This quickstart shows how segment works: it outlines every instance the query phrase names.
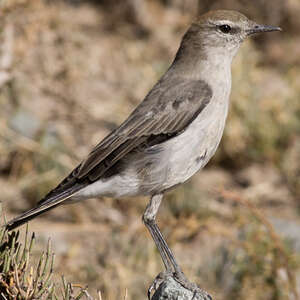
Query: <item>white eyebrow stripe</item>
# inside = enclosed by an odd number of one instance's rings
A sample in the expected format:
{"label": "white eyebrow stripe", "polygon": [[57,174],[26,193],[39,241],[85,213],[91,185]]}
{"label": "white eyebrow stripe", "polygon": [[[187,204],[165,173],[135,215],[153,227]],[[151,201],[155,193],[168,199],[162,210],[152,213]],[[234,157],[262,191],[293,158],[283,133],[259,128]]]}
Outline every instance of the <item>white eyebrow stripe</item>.
{"label": "white eyebrow stripe", "polygon": [[232,26],[237,25],[231,21],[227,20],[218,20],[216,21],[210,21],[208,22],[212,25],[223,25],[227,24],[225,25],[230,25]]}

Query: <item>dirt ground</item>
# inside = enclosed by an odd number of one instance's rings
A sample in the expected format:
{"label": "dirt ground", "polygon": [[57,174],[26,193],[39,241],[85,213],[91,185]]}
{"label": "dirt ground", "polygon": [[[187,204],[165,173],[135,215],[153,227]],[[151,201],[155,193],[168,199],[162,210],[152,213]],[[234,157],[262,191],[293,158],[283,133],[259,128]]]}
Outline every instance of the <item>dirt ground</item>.
{"label": "dirt ground", "polygon": [[[259,37],[244,44],[234,62],[231,108],[225,134],[217,154],[207,167],[184,185],[170,192],[165,198],[158,216],[160,226],[188,278],[207,290],[216,299],[300,299],[300,219],[299,214],[300,192],[300,39],[298,34],[300,1],[274,1],[271,8],[265,1],[255,1],[249,6],[242,1],[117,1],[68,1],[16,0],[3,2],[0,13],[1,22],[0,81],[0,198],[8,219],[31,207],[48,191],[52,188],[111,130],[120,124],[145,95],[171,62],[185,29],[197,13],[216,7],[237,9],[258,21],[283,26],[284,32],[266,37]],[[28,230],[36,232],[37,242],[33,255],[39,255],[50,237],[56,257],[55,264],[56,282],[63,273],[68,281],[85,286],[94,297],[100,289],[103,299],[136,299],[146,299],[147,288],[163,266],[153,242],[140,219],[148,200],[144,198],[118,199],[95,199],[58,208],[32,221]]]}

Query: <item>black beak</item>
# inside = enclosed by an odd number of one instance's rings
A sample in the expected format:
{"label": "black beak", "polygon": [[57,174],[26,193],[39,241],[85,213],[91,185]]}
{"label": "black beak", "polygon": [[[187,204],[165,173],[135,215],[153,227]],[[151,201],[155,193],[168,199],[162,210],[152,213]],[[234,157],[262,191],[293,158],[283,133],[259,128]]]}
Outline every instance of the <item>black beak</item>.
{"label": "black beak", "polygon": [[257,33],[266,32],[277,31],[281,31],[283,30],[279,27],[275,26],[263,25],[256,24],[252,27],[246,30],[247,34],[248,35],[249,35]]}

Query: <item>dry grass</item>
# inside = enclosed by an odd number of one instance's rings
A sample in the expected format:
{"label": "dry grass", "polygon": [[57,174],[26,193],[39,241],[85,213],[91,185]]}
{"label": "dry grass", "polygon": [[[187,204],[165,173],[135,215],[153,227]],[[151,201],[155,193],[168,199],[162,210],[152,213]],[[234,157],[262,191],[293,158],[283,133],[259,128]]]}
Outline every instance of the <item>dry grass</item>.
{"label": "dry grass", "polygon": [[[9,233],[2,228],[0,232],[0,295],[1,299],[6,300],[12,299],[25,300],[43,299],[52,300],[62,299],[67,300],[81,299],[94,300],[88,293],[87,290],[77,285],[67,283],[63,276],[61,286],[55,286],[53,279],[54,253],[52,253],[50,239],[48,242],[46,250],[41,253],[36,263],[32,262],[32,258],[34,250],[35,237],[34,232],[29,239],[28,232],[28,227],[27,225],[24,241],[24,246],[19,240],[19,231]],[[99,300],[102,298],[99,295]]]}
{"label": "dry grass", "polygon": [[[266,294],[265,286],[272,285],[272,297],[282,297],[282,299],[299,299],[299,293],[297,287],[297,282],[295,269],[300,265],[296,263],[294,254],[290,253],[290,249],[283,242],[281,238],[276,232],[273,226],[265,216],[262,211],[257,208],[253,203],[242,197],[237,193],[222,190],[220,194],[224,198],[235,202],[243,206],[243,210],[247,209],[251,219],[253,216],[258,223],[256,228],[251,228],[247,234],[248,238],[244,242],[242,246],[249,257],[253,262],[257,271],[259,272],[263,271],[263,274],[258,274],[265,281],[266,285],[262,285],[261,295],[258,296],[259,298]],[[239,291],[238,294],[239,298],[244,298],[243,291]],[[247,262],[246,273],[249,273],[249,262]],[[255,283],[254,277],[249,279]],[[285,279],[281,274],[286,274]],[[268,261],[266,261],[266,255],[268,255]],[[267,280],[271,280],[268,284]],[[244,277],[242,280],[246,281]]]}

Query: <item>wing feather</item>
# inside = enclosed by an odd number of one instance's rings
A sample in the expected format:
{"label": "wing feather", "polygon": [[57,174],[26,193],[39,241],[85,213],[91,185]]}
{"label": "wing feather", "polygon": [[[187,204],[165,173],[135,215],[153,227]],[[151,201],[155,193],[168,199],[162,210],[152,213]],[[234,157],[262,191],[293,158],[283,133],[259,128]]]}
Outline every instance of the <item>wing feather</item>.
{"label": "wing feather", "polygon": [[140,144],[157,135],[165,134],[167,139],[175,135],[182,132],[190,122],[192,122],[196,117],[206,106],[209,102],[212,95],[211,90],[207,84],[200,80],[181,80],[177,79],[171,86],[164,87],[161,83],[150,92],[145,99],[121,126],[100,142],[81,165],[76,176],[80,179],[87,176],[92,180],[98,180],[97,176],[89,176],[89,174],[94,168],[99,167],[101,162],[108,159],[111,162],[104,168],[101,163],[102,172],[93,172],[100,176],[104,174],[110,167]]}
{"label": "wing feather", "polygon": [[151,146],[165,141],[181,133],[199,114],[208,104],[212,96],[212,92],[209,86],[203,80],[185,80],[181,78],[176,78],[171,82],[167,83],[163,80],[157,83],[144,100],[121,125],[121,126],[112,132],[97,145],[83,162],[76,168],[53,190],[43,199],[39,203],[40,205],[51,200],[65,190],[82,182],[92,182],[98,180],[102,176],[115,164],[130,152],[142,145]]}

